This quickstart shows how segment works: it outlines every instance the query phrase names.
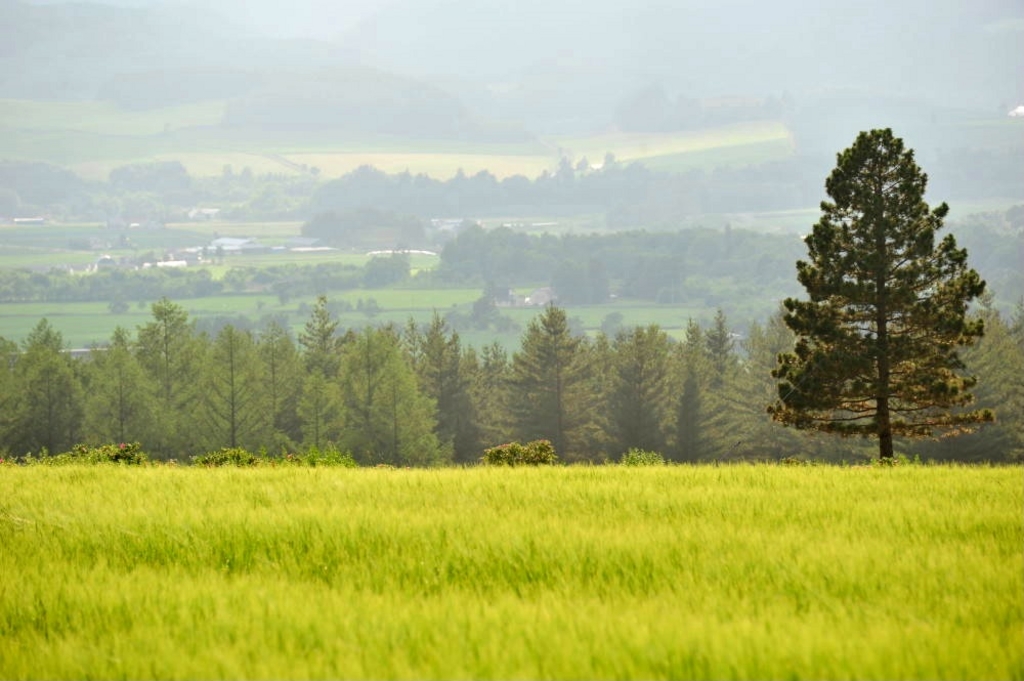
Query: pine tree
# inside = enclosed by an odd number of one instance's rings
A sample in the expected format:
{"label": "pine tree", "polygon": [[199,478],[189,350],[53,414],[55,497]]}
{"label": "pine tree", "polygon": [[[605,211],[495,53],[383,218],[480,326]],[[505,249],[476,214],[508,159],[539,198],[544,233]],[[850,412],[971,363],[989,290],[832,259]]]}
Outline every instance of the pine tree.
{"label": "pine tree", "polygon": [[509,410],[511,367],[507,352],[497,341],[483,347],[478,358],[474,355],[468,356],[472,374],[470,385],[470,395],[478,420],[480,432],[479,439],[484,448],[504,443],[511,439],[511,427]]}
{"label": "pine tree", "polygon": [[455,461],[468,462],[479,456],[480,446],[473,405],[469,398],[469,380],[464,365],[464,355],[458,333],[450,329],[445,321],[435,312],[430,323],[422,333],[413,327],[407,331],[406,336],[421,392],[435,402],[436,435],[443,446],[452,450]]}
{"label": "pine tree", "polygon": [[153,321],[138,328],[136,355],[148,379],[153,384],[157,402],[156,418],[153,427],[153,442],[147,444],[151,452],[161,457],[184,456],[199,449],[199,429],[195,427],[197,421],[199,376],[208,340],[196,335],[194,321],[189,320],[187,312],[179,305],[164,298],[152,305]]}
{"label": "pine tree", "polygon": [[712,369],[705,350],[704,334],[698,323],[691,319],[688,324],[684,341],[676,346],[675,363],[680,389],[675,409],[673,445],[671,451],[671,458],[676,461],[695,462],[704,458],[709,440],[704,426],[707,412],[705,402],[711,381]]}
{"label": "pine tree", "polygon": [[145,374],[133,352],[134,344],[128,331],[122,327],[116,327],[106,347],[93,348],[85,365],[86,394],[85,415],[85,427],[86,439],[97,444],[116,442],[120,443],[137,441],[145,444],[151,432],[151,424],[155,414],[155,399],[152,386],[146,379]]}
{"label": "pine tree", "polygon": [[667,429],[671,419],[671,343],[666,333],[656,325],[636,327],[630,331],[619,331],[612,344],[613,360],[612,391],[608,403],[617,449],[620,453],[635,448],[666,453]]}
{"label": "pine tree", "polygon": [[316,304],[304,329],[299,335],[299,343],[304,350],[304,357],[307,373],[317,373],[331,380],[336,379],[339,371],[341,342],[337,335],[338,321],[333,318],[327,307],[327,298],[321,295],[317,299]]}
{"label": "pine tree", "polygon": [[985,284],[974,270],[967,268],[967,250],[958,248],[952,234],[935,243],[949,207],[943,203],[932,211],[924,200],[927,179],[902,141],[888,129],[860,133],[852,146],[838,155],[838,162],[825,184],[832,201],[821,203],[822,216],[806,240],[810,261],[797,261],[798,279],[808,292],[809,300],[786,299],[786,324],[798,335],[794,352],[783,355],[773,375],[779,379],[778,399],[769,409],[777,421],[799,428],[878,438],[880,460],[893,458],[893,436],[929,436],[937,429],[955,430],[992,418],[990,412],[959,410],[970,402],[975,379],[964,374],[965,367],[957,351],[983,334],[983,322],[966,317],[968,303],[984,292]]}
{"label": "pine tree", "polygon": [[303,444],[307,447],[321,448],[336,441],[340,433],[340,397],[338,384],[329,380],[319,373],[310,373],[303,378],[300,396],[297,407],[297,415],[299,419]]}
{"label": "pine tree", "polygon": [[274,444],[290,449],[302,439],[301,424],[297,411],[299,399],[302,391],[302,372],[301,359],[295,344],[287,329],[274,321],[258,337],[257,351],[262,368],[262,389],[266,398],[266,406],[272,426]]}
{"label": "pine tree", "polygon": [[390,327],[377,329],[367,328],[344,347],[341,369],[341,396],[343,431],[339,443],[364,464],[385,463],[395,465],[435,465],[450,459],[450,451],[442,447],[435,436],[434,404],[431,399],[419,392],[415,374],[402,350],[399,335]]}
{"label": "pine tree", "polygon": [[542,314],[530,322],[523,336],[520,351],[514,354],[510,387],[510,409],[515,437],[522,440],[546,439],[551,441],[559,455],[569,460],[585,458],[590,454],[583,449],[583,431],[585,427],[588,403],[593,404],[592,395],[587,394],[586,367],[582,361],[584,340],[571,334],[564,309],[551,305]]}
{"label": "pine tree", "polygon": [[16,361],[14,369],[12,416],[8,444],[15,453],[37,452],[42,448],[55,452],[65,451],[78,441],[82,412],[82,389],[80,379],[64,346],[63,337],[45,318],[39,321],[23,342],[23,351]]}
{"label": "pine tree", "polygon": [[202,420],[205,426],[208,448],[229,447],[241,447],[257,449],[264,445],[267,433],[271,431],[271,415],[267,409],[260,364],[258,360],[255,342],[250,332],[237,329],[229,324],[222,328],[212,343],[202,381]]}
{"label": "pine tree", "polygon": [[704,332],[704,337],[707,355],[713,369],[712,380],[712,387],[721,388],[724,384],[729,374],[736,367],[735,344],[734,336],[729,326],[723,310],[718,309],[712,326]]}
{"label": "pine tree", "polygon": [[0,455],[10,454],[9,445],[11,434],[11,429],[15,422],[14,415],[14,406],[16,401],[15,378],[14,370],[18,354],[18,347],[16,343],[0,336]]}

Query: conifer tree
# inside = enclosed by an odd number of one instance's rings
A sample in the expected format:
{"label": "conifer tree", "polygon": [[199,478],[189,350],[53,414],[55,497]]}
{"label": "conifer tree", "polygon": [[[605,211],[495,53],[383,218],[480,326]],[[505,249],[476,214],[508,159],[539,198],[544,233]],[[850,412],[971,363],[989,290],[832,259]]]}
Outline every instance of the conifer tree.
{"label": "conifer tree", "polygon": [[14,364],[14,392],[9,443],[16,454],[37,452],[44,447],[52,453],[66,450],[78,441],[82,410],[82,390],[80,378],[76,372],[69,354],[65,352],[63,337],[45,318],[40,320],[22,343],[23,350]]}
{"label": "conifer tree", "polygon": [[476,412],[480,431],[479,438],[484,447],[497,445],[511,440],[509,405],[509,396],[511,369],[508,353],[499,342],[495,341],[483,347],[478,357],[474,354],[467,354],[467,359],[471,364],[470,396]]}
{"label": "conifer tree", "polygon": [[421,333],[412,322],[405,336],[417,375],[421,392],[431,399],[435,405],[436,435],[443,446],[452,450],[456,461],[467,462],[479,455],[479,444],[473,407],[468,390],[469,380],[465,365],[465,358],[458,333],[450,328],[445,320],[435,311],[430,323]]}
{"label": "conifer tree", "polygon": [[133,342],[127,330],[122,327],[116,327],[107,346],[93,349],[84,367],[86,383],[85,428],[87,440],[98,443],[139,441],[145,444],[151,432],[151,425],[155,412],[155,406],[152,383],[147,382],[143,370],[133,352]]}
{"label": "conifer tree", "polygon": [[666,452],[667,430],[671,415],[671,343],[666,333],[656,325],[645,327],[636,327],[629,331],[619,331],[612,344],[613,359],[612,390],[608,406],[618,451],[624,452],[633,447],[662,453]]}
{"label": "conifer tree", "polygon": [[707,392],[711,382],[712,368],[705,351],[704,334],[698,323],[691,319],[688,323],[685,339],[676,346],[675,361],[679,378],[678,383],[680,387],[675,413],[673,446],[671,452],[671,459],[678,461],[696,462],[704,456],[708,439],[704,427],[707,411],[705,404]]}
{"label": "conifer tree", "polygon": [[10,453],[8,449],[10,436],[10,430],[14,422],[14,406],[16,398],[14,369],[18,353],[18,347],[16,343],[0,336],[0,455]]}
{"label": "conifer tree", "polygon": [[711,327],[704,332],[704,337],[707,355],[713,370],[711,385],[716,388],[722,388],[730,372],[736,366],[735,345],[733,333],[729,327],[725,313],[720,309],[718,309]]}
{"label": "conifer tree", "polygon": [[287,329],[274,321],[259,336],[257,350],[262,369],[263,382],[262,389],[266,397],[266,407],[272,424],[274,444],[290,448],[301,440],[301,424],[297,412],[303,377],[300,357],[294,341]]}
{"label": "conifer tree", "polygon": [[392,327],[366,328],[344,346],[341,369],[341,404],[343,429],[339,443],[364,464],[384,463],[395,465],[435,465],[450,460],[450,450],[441,446],[435,434],[434,402],[419,391],[415,374],[402,350],[399,335]]}
{"label": "conifer tree", "polygon": [[304,350],[304,357],[307,373],[315,373],[331,380],[337,378],[340,364],[340,351],[341,341],[337,335],[338,321],[333,318],[327,307],[327,298],[322,295],[317,298],[316,304],[299,337],[299,343]]}
{"label": "conifer tree", "polygon": [[779,379],[778,400],[768,409],[776,420],[798,428],[877,438],[880,460],[893,458],[893,436],[929,436],[937,429],[956,430],[991,418],[991,412],[958,409],[970,403],[975,379],[967,375],[958,350],[983,334],[983,322],[967,318],[967,305],[984,291],[985,283],[967,264],[967,250],[959,248],[951,234],[935,242],[949,208],[945,203],[931,210],[924,199],[927,177],[914,160],[914,154],[888,129],[860,133],[851,147],[838,154],[838,164],[825,182],[830,201],[821,202],[822,215],[806,240],[810,260],[797,262],[798,279],[807,291],[808,300],[786,299],[786,324],[798,335],[794,352],[781,355],[773,375]]}
{"label": "conifer tree", "polygon": [[196,335],[194,321],[189,320],[187,312],[179,305],[164,298],[152,305],[153,320],[140,327],[137,334],[136,357],[155,389],[157,408],[153,426],[153,441],[146,444],[151,452],[163,457],[188,455],[198,448],[198,431],[196,427],[199,374],[208,341]]}
{"label": "conifer tree", "polygon": [[267,433],[271,431],[271,415],[266,408],[266,394],[263,389],[263,379],[255,342],[250,332],[237,329],[230,324],[223,327],[214,340],[208,353],[206,369],[203,373],[202,420],[210,447],[241,447],[256,449],[264,445]]}
{"label": "conifer tree", "polygon": [[514,353],[510,386],[510,409],[515,437],[522,440],[546,439],[551,441],[559,455],[569,460],[584,458],[589,454],[583,451],[582,443],[588,405],[593,403],[592,395],[587,394],[588,386],[584,365],[581,361],[584,339],[572,336],[564,309],[552,305],[531,321],[523,335],[520,352]]}
{"label": "conifer tree", "polygon": [[335,441],[340,433],[340,396],[338,384],[329,380],[319,373],[309,373],[303,379],[301,391],[296,411],[300,422],[303,444],[308,447],[321,448]]}

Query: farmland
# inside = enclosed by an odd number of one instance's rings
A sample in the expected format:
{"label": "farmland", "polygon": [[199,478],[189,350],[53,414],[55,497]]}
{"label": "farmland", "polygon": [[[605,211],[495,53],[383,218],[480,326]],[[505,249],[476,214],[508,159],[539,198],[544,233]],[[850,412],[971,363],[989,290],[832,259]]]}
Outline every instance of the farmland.
{"label": "farmland", "polygon": [[276,173],[294,174],[315,166],[326,177],[337,177],[366,164],[389,173],[409,172],[446,180],[461,170],[468,175],[486,170],[500,178],[518,174],[532,178],[556,168],[563,155],[599,164],[608,152],[621,161],[642,161],[666,169],[712,169],[789,158],[793,152],[791,134],[782,123],[766,121],[724,125],[705,130],[667,133],[597,133],[586,136],[554,137],[502,143],[466,143],[450,140],[400,139],[384,135],[351,137],[337,132],[257,132],[221,127],[224,101],[208,101],[153,110],[127,111],[105,102],[57,102],[0,100],[0,158],[40,160],[66,166],[87,179],[105,180],[112,169],[132,163],[178,160],[196,177],[220,175],[227,164],[239,170],[248,166],[255,174]]}
{"label": "farmland", "polygon": [[[44,270],[64,266],[80,272],[93,265],[100,254],[138,259],[142,253],[155,260],[172,250],[208,245],[217,235],[253,238],[266,246],[277,246],[302,233],[299,222],[215,222],[171,223],[162,229],[109,230],[94,223],[49,224],[41,227],[0,226],[0,268]],[[47,318],[74,349],[106,342],[117,325],[131,330],[149,321],[151,300],[125,288],[122,298],[128,309],[112,311],[109,300],[92,301],[0,302],[0,336],[16,341],[24,339],[41,318]],[[335,315],[343,329],[390,322],[404,325],[409,318],[426,323],[435,312],[470,315],[473,302],[482,296],[482,286],[448,286],[413,279],[380,289],[363,287],[329,293],[330,301],[340,306]],[[615,297],[601,304],[565,306],[583,331],[595,333],[609,315],[617,316],[623,326],[658,324],[673,336],[680,337],[690,319],[708,323],[720,303],[697,297],[669,304]],[[296,296],[284,301],[270,291],[231,290],[207,297],[177,300],[194,319],[221,317],[237,322],[242,316],[254,323],[263,318],[275,317],[297,331],[306,321],[315,295]],[[365,251],[329,250],[309,252],[277,251],[230,255],[202,264],[214,280],[223,280],[233,268],[256,269],[274,266],[327,264],[363,266],[373,257]],[[762,318],[778,304],[773,290],[756,291],[724,273],[721,280],[697,281],[693,284],[729,302],[729,310],[742,322]],[[521,331],[539,311],[537,307],[501,307],[500,314],[511,322],[503,331],[474,331],[464,327],[461,333],[468,344],[481,347],[496,339],[508,348],[517,347]],[[516,231],[572,232],[574,223],[546,222],[543,227],[531,227],[539,218],[516,223]],[[408,262],[412,275],[434,269],[440,261],[437,255],[411,254]],[[550,283],[546,279],[513,281],[520,296]],[[117,243],[122,235],[130,240],[127,245]],[[494,218],[489,225],[496,226],[503,221]],[[372,300],[372,310],[363,309]]]}
{"label": "farmland", "polygon": [[0,469],[0,569],[6,577],[0,590],[0,677],[10,678],[1016,678],[1024,671],[1019,638],[1022,625],[1021,468],[741,466],[517,469],[234,469],[7,466]]}

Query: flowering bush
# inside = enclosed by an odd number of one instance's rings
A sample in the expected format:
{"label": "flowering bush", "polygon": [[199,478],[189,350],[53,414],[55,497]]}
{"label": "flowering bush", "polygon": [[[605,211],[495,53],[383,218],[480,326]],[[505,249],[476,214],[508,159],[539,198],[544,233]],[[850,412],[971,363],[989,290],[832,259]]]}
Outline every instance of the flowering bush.
{"label": "flowering bush", "polygon": [[517,442],[509,443],[486,449],[481,459],[485,464],[514,466],[519,465],[552,465],[558,463],[558,458],[551,442],[547,440],[535,440],[524,445]]}

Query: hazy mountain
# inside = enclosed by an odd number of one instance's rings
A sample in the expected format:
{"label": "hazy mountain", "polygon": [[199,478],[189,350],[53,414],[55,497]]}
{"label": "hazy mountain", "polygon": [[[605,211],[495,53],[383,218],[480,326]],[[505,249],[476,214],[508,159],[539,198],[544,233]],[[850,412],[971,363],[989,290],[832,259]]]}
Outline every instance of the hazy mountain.
{"label": "hazy mountain", "polygon": [[94,3],[62,3],[30,4],[13,0],[0,0],[0,93],[9,98],[92,99],[113,80],[147,74],[171,80],[166,74],[178,74],[186,81],[202,73],[253,72],[322,68],[347,61],[346,54],[336,44],[308,39],[270,39],[249,29],[238,14],[204,6],[153,2],[124,6]]}
{"label": "hazy mountain", "polygon": [[657,83],[673,95],[702,98],[730,95],[763,96],[788,92],[799,97],[837,91],[851,91],[886,97],[913,97],[932,104],[994,110],[1024,98],[1024,4],[1016,0],[986,0],[968,3],[957,0],[867,0],[863,2],[788,0],[759,4],[746,0],[519,0],[397,0],[350,31],[344,40],[367,60],[385,68],[420,76],[459,76],[470,84],[486,86],[495,109],[572,111],[583,121],[634,90]]}
{"label": "hazy mountain", "polygon": [[[849,127],[941,118],[944,111],[967,110],[994,116],[1024,102],[1024,4],[1017,0],[865,0],[857,4],[835,0],[782,0],[769,4],[738,0],[376,0],[354,3],[325,0],[210,0],[202,5],[162,0],[106,0],[102,3],[0,0],[0,93],[7,98],[108,98],[127,106],[160,106],[184,99],[217,96],[265,103],[279,101],[298,87],[308,105],[318,82],[331,85],[315,74],[364,71],[355,81],[361,88],[378,73],[382,84],[410,92],[376,97],[376,102],[431,100],[430,110],[469,119],[498,119],[539,132],[582,133],[614,125],[617,113],[653,92],[675,107],[722,97],[786,99],[811,129],[821,117],[845,121],[841,139],[848,142]],[[277,87],[285,79],[315,86]]]}

